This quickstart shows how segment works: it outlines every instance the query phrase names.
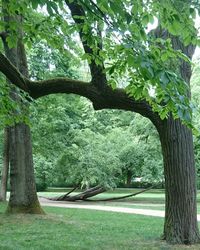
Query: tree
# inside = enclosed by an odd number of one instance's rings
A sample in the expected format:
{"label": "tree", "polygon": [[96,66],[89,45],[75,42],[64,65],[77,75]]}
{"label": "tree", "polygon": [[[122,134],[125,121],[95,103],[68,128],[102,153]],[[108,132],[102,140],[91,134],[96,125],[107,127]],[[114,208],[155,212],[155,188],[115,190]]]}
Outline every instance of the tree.
{"label": "tree", "polygon": [[[5,165],[8,165],[8,160],[10,163],[10,183],[11,193],[8,206],[7,211],[11,213],[15,212],[32,213],[43,213],[41,208],[37,197],[34,176],[32,153],[31,137],[30,132],[30,128],[25,122],[17,121],[18,113],[15,109],[13,115],[15,118],[15,124],[7,129],[8,131],[7,139],[9,140],[8,147],[5,143],[5,153],[8,157],[7,151],[9,151],[9,159],[5,158]],[[23,32],[19,28],[19,36],[16,42],[15,47],[10,48],[8,44],[8,39],[13,21],[18,25],[21,25],[22,21],[22,17],[13,13],[11,14],[9,11],[9,1],[2,1],[4,27],[4,31],[1,36],[7,58],[15,65],[24,76],[28,77],[28,70],[25,51],[24,46],[22,41],[23,37]],[[21,98],[20,95],[15,87],[11,86],[10,91],[11,98],[17,103],[20,108],[20,112],[25,113],[28,111],[26,104]],[[5,172],[9,171],[6,168]]]}
{"label": "tree", "polygon": [[[134,177],[142,177],[144,181],[150,182],[151,180],[159,182],[162,178],[161,159],[161,155],[159,151],[158,137],[147,119],[141,117],[137,117],[132,113],[125,113],[121,111],[106,110],[95,112],[92,108],[90,102],[77,96],[67,96],[56,95],[37,100],[37,106],[33,105],[32,115],[33,149],[36,174],[36,181],[48,185],[65,185],[74,186],[86,183],[83,179],[86,175],[88,185],[96,185],[96,184],[113,187],[118,185],[120,178],[125,178],[126,168],[131,168]],[[115,177],[111,183],[108,179],[113,177],[113,172],[108,170],[117,167],[119,172]],[[105,177],[102,181],[101,172],[105,172]],[[87,162],[87,172],[82,163]],[[90,152],[91,157],[87,161],[88,152]],[[115,162],[117,158],[120,158],[120,163]],[[100,156],[103,152],[103,161]],[[92,178],[96,183],[91,181]]]}
{"label": "tree", "polygon": [[74,181],[76,186],[86,187],[88,188],[92,186],[100,186],[106,189],[111,188],[116,186],[116,179],[121,173],[120,163],[119,159],[113,149],[113,145],[108,139],[106,144],[105,141],[105,136],[94,132],[87,128],[77,131],[75,136],[72,141],[70,146],[66,147],[65,151],[60,155],[60,159],[58,159],[58,167],[60,167],[64,170],[62,172],[66,178],[69,178]]}
{"label": "tree", "polygon": [[[154,1],[144,6],[142,2],[138,2],[134,5],[129,1],[118,2],[108,1],[65,1],[70,10],[74,22],[71,27],[78,31],[91,72],[91,82],[61,78],[38,81],[30,80],[19,72],[1,52],[0,57],[0,70],[17,86],[30,94],[31,98],[37,98],[54,93],[73,93],[86,97],[92,101],[94,109],[120,109],[136,112],[151,120],[157,129],[160,137],[164,163],[164,170],[166,190],[166,211],[164,231],[164,237],[169,243],[191,244],[199,241],[199,235],[197,223],[196,198],[196,189],[192,130],[185,125],[181,121],[191,127],[191,115],[189,83],[191,75],[191,67],[188,60],[192,58],[197,41],[193,18],[196,6],[185,1],[159,3]],[[145,34],[146,26],[154,15],[159,18],[160,25],[155,33],[156,39]],[[56,15],[59,10],[51,1],[45,1],[50,15]],[[117,81],[122,75],[129,83],[126,89],[118,88]],[[111,67],[106,66],[107,61],[111,62]],[[61,1],[61,9],[66,10]],[[175,70],[174,65],[178,65]],[[110,83],[115,88],[111,88]],[[151,94],[152,89],[155,93]]]}

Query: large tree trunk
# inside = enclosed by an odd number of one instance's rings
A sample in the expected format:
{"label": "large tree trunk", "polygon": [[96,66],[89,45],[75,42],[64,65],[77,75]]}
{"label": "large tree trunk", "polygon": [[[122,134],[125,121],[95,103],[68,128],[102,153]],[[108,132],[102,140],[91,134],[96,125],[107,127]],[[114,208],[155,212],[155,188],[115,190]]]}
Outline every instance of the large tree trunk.
{"label": "large tree trunk", "polygon": [[[166,202],[165,213],[164,236],[167,242],[173,243],[188,244],[196,243],[200,241],[197,219],[196,192],[196,176],[194,156],[193,141],[192,130],[183,125],[179,119],[174,120],[171,114],[168,118],[161,122],[160,126],[158,126],[158,130],[162,148],[164,164],[165,184]],[[191,59],[194,52],[194,46],[190,45],[185,47],[177,37],[172,37],[172,44],[175,49],[181,49],[184,54],[185,54]],[[183,79],[190,85],[191,69],[191,65],[182,60],[180,63],[180,73]],[[186,95],[190,96],[190,90]]]}
{"label": "large tree trunk", "polygon": [[8,206],[7,211],[11,213],[43,213],[38,200],[36,190],[33,166],[32,151],[31,139],[30,130],[29,126],[23,123],[19,123],[10,128],[10,184],[11,192]]}
{"label": "large tree trunk", "polygon": [[159,132],[162,148],[164,164],[164,168],[166,193],[165,222],[164,229],[164,237],[167,242],[179,244],[189,244],[199,242],[199,234],[197,220],[196,193],[196,180],[194,158],[192,132],[188,128],[181,124],[180,120],[175,120],[171,117],[162,122]]}
{"label": "large tree trunk", "polygon": [[1,177],[0,195],[0,201],[6,201],[7,185],[8,180],[9,164],[9,129],[7,126],[4,130],[4,140],[3,157],[3,163]]}
{"label": "large tree trunk", "polygon": [[[7,212],[12,213],[44,213],[41,208],[37,196],[35,181],[33,163],[32,148],[31,135],[29,126],[23,122],[20,122],[11,127],[9,135],[10,139],[10,183],[11,193],[7,210]],[[20,61],[21,59],[21,55],[18,50],[17,56]],[[22,73],[26,73],[22,69],[19,64],[18,66]]]}
{"label": "large tree trunk", "polygon": [[[166,119],[160,122],[160,123],[157,127],[159,134],[162,148],[164,165],[165,185],[166,204],[165,211],[164,238],[168,242],[174,244],[190,244],[200,242],[200,239],[197,220],[196,193],[196,177],[194,157],[192,130],[183,125],[179,119],[174,120],[171,115]],[[161,29],[158,27],[155,33],[157,37],[161,37],[165,39],[170,37],[174,50],[180,50],[191,59],[196,48],[191,44],[187,46],[184,45],[179,38],[171,35],[165,30]],[[180,73],[181,77],[188,83],[188,89],[185,94],[190,98],[190,89],[191,65],[187,62],[183,60],[180,60],[177,69]]]}
{"label": "large tree trunk", "polygon": [[[12,213],[44,213],[40,206],[37,196],[34,174],[32,151],[32,146],[30,129],[28,125],[23,122],[19,122],[12,126],[9,130],[9,134],[10,156],[9,154],[10,162],[10,197],[7,212]],[[19,24],[18,34],[19,32],[18,41],[16,48],[9,48],[6,40],[6,36],[2,38],[6,55],[9,59],[19,70],[22,74],[28,77],[28,68],[26,58],[25,49],[22,40],[23,36],[23,32],[20,28],[22,23],[22,16],[10,16],[7,12],[5,7],[4,17],[6,34],[9,34],[9,24],[14,21]],[[22,99],[19,97],[17,88],[11,87],[11,96],[16,103],[17,101],[19,105],[24,114],[24,115],[28,115],[28,109],[27,104],[24,104]],[[9,4],[9,1],[5,0],[7,1],[3,1],[4,5]],[[17,112],[12,115],[17,115]]]}

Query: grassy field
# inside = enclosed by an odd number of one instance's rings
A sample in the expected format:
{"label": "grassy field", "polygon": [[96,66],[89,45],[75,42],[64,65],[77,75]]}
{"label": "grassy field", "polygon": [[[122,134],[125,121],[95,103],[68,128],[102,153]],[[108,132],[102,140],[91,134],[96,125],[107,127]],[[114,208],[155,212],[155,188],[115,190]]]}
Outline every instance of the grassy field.
{"label": "grassy field", "polygon": [[171,246],[160,240],[163,224],[163,219],[138,215],[126,214],[107,212],[76,209],[71,209],[47,207],[44,208],[47,215],[43,216],[33,215],[10,215],[8,216],[3,213],[6,205],[0,204],[0,249],[3,250],[73,250],[101,250],[121,250],[119,249],[128,250],[151,250],[155,249],[159,250],[190,249],[200,249],[200,245],[191,247],[185,246]]}

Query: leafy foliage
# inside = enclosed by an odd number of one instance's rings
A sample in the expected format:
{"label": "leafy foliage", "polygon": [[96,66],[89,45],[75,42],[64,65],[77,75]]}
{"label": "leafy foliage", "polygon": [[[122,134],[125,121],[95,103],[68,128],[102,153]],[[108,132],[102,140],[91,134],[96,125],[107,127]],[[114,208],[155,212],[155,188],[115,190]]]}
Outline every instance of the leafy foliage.
{"label": "leafy foliage", "polygon": [[[195,13],[199,10],[199,5],[189,1],[150,1],[146,2],[142,1],[112,1],[99,0],[95,1],[78,1],[86,15],[74,17],[82,22],[75,24],[64,1],[41,0],[19,1],[10,0],[7,6],[10,14],[21,14],[24,18],[23,26],[24,34],[24,42],[28,50],[28,59],[31,78],[36,80],[61,76],[76,78],[80,77],[74,70],[83,65],[77,58],[85,59],[89,65],[93,61],[98,65],[105,64],[105,71],[110,84],[113,88],[120,87],[125,88],[128,94],[136,100],[146,99],[163,120],[172,112],[175,118],[180,118],[186,123],[191,125],[192,114],[192,106],[188,97],[188,85],[183,80],[178,69],[174,71],[174,66],[179,66],[181,62],[190,63],[190,59],[181,51],[173,49],[172,42],[173,36],[179,36],[184,45],[199,44],[199,39],[194,24]],[[93,185],[100,183],[105,186],[115,186],[121,177],[124,181],[128,171],[132,173],[132,177],[140,176],[147,180],[162,180],[161,157],[157,134],[150,135],[153,129],[142,117],[137,120],[133,114],[119,111],[108,111],[94,112],[89,102],[79,97],[58,95],[47,97],[35,102],[32,106],[33,114],[31,118],[34,142],[34,151],[37,179],[45,182],[49,185],[60,179],[64,182],[78,182],[84,185]],[[165,39],[157,38],[152,32],[148,32],[148,25],[155,23],[158,18],[159,25],[170,33]],[[8,91],[3,82],[0,103],[2,112],[7,113],[13,108],[8,96]],[[7,40],[10,47],[15,47],[18,35],[15,23],[11,23]],[[82,48],[77,33],[82,31],[82,39],[91,49],[93,53],[85,53]],[[102,49],[98,45],[102,43]],[[3,20],[0,25],[4,26]],[[145,129],[141,130],[145,125]]]}
{"label": "leafy foliage", "polygon": [[[25,36],[24,41],[28,47],[37,46],[41,53],[45,52],[49,58],[49,62],[46,67],[52,66],[57,69],[56,65],[51,65],[52,57],[57,56],[57,60],[60,60],[60,66],[67,62],[62,60],[63,56],[67,58],[73,55],[82,56],[89,64],[93,61],[98,65],[105,64],[107,77],[112,87],[122,86],[126,88],[128,94],[137,100],[146,99],[150,104],[155,112],[158,112],[161,118],[165,119],[171,111],[175,118],[181,118],[186,124],[191,126],[192,114],[192,106],[188,97],[188,85],[184,81],[178,71],[174,72],[173,64],[178,64],[183,61],[190,63],[189,58],[181,51],[174,49],[172,45],[173,36],[178,36],[185,46],[191,44],[195,45],[199,43],[199,39],[195,28],[194,21],[196,14],[200,9],[199,4],[195,2],[181,1],[139,1],[132,2],[128,0],[121,2],[99,0],[95,2],[86,0],[69,2],[76,2],[82,7],[84,14],[80,16],[74,16],[78,21],[78,25],[73,22],[66,4],[68,1],[58,0],[54,1],[50,0],[22,0],[16,4],[16,1],[10,0],[6,5],[7,10],[11,15],[16,13],[20,14],[24,17],[23,28]],[[161,28],[169,33],[166,38],[158,38],[152,35],[153,32],[148,33],[148,26],[154,23],[157,19]],[[15,22],[11,22],[7,39],[9,46],[12,47],[16,45],[18,34]],[[76,32],[82,32],[82,41],[90,47],[92,53],[84,53],[81,49],[80,42]],[[54,53],[52,49],[56,49],[62,56]],[[35,64],[40,59],[34,58]]]}
{"label": "leafy foliage", "polygon": [[[84,99],[73,96],[64,96],[56,97],[52,96],[41,100],[38,104],[32,129],[33,132],[34,150],[37,178],[41,179],[41,176],[45,176],[48,185],[77,185],[88,186],[100,184],[106,187],[114,187],[120,183],[125,183],[128,168],[133,172],[131,180],[135,177],[143,177],[144,182],[154,180],[160,181],[162,178],[162,159],[157,136],[149,136],[153,129],[147,121],[140,117],[139,122],[137,117],[130,113],[115,111],[106,111],[94,112],[88,102]],[[147,127],[141,130],[140,126],[146,124]]]}

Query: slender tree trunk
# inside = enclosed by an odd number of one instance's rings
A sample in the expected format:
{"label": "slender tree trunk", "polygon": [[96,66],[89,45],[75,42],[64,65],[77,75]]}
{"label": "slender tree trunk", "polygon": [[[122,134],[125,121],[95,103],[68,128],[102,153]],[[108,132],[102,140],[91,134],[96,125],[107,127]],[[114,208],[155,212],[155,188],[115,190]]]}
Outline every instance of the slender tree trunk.
{"label": "slender tree trunk", "polygon": [[127,170],[127,174],[126,185],[127,187],[131,187],[132,179],[132,171],[131,170]]}
{"label": "slender tree trunk", "polygon": [[4,141],[3,158],[3,163],[1,177],[0,195],[0,201],[6,201],[7,184],[8,180],[9,164],[9,129],[7,126],[4,130]]}
{"label": "slender tree trunk", "polygon": [[197,221],[196,192],[196,179],[194,158],[192,133],[190,129],[181,124],[180,120],[175,120],[171,117],[162,122],[159,132],[162,148],[164,164],[166,199],[165,215],[164,236],[167,242],[178,244],[190,244],[198,242],[200,240]]}

